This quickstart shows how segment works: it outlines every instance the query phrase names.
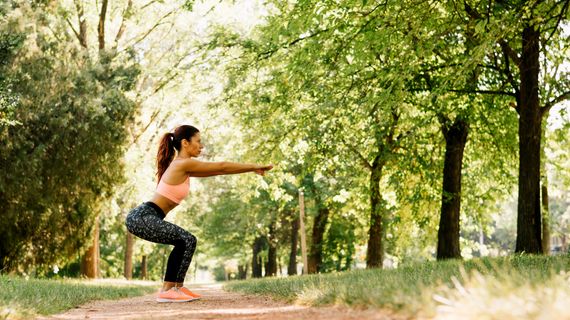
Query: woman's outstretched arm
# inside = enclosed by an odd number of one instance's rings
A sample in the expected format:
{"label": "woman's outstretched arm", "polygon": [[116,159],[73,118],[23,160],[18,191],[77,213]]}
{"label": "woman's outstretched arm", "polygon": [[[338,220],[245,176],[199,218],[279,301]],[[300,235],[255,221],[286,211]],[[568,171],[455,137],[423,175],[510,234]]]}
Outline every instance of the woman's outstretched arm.
{"label": "woman's outstretched arm", "polygon": [[249,164],[230,162],[205,162],[194,159],[185,159],[182,165],[184,169],[187,172],[189,176],[196,177],[206,177],[218,175],[239,174],[239,173],[254,172],[261,175],[265,175],[265,172],[272,169],[274,165],[267,165]]}

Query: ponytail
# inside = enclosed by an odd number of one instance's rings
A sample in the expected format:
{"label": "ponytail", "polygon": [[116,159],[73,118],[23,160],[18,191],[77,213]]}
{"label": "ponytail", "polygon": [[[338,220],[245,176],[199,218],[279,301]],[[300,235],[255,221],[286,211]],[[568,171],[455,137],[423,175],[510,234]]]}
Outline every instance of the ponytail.
{"label": "ponytail", "polygon": [[176,128],[173,133],[168,133],[164,134],[160,141],[159,148],[157,154],[157,177],[159,182],[164,173],[172,161],[175,155],[175,151],[181,151],[181,142],[184,138],[189,141],[195,134],[199,132],[198,128],[188,125],[183,125]]}
{"label": "ponytail", "polygon": [[174,141],[174,134],[170,133],[167,133],[162,136],[157,154],[157,181],[159,181],[166,170],[172,161],[175,154]]}

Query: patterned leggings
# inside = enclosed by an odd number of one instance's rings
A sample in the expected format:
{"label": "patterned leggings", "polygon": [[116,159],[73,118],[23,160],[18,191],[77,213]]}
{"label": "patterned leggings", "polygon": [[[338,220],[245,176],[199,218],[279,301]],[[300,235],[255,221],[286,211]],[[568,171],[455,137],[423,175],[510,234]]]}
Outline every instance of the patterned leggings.
{"label": "patterned leggings", "polygon": [[165,216],[161,208],[151,202],[146,202],[131,210],[126,219],[126,226],[129,232],[143,239],[153,242],[174,245],[174,249],[172,250],[168,259],[164,281],[183,283],[197,244],[196,237],[187,231],[176,225],[163,220]]}

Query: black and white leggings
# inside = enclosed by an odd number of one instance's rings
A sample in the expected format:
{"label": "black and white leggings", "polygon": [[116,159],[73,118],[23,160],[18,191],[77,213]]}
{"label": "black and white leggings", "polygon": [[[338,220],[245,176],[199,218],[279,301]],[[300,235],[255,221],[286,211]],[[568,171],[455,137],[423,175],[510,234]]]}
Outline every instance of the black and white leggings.
{"label": "black and white leggings", "polygon": [[187,231],[180,227],[164,220],[165,214],[159,206],[152,202],[146,202],[131,210],[126,219],[126,226],[129,232],[141,238],[152,242],[166,244],[174,245],[174,249],[172,250],[168,259],[164,281],[182,283],[190,264],[196,247],[197,241],[196,237]]}

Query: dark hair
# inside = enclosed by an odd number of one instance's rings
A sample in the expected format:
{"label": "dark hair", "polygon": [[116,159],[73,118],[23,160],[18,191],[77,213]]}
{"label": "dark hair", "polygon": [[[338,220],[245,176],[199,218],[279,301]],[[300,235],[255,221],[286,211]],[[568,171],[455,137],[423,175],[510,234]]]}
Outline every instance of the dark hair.
{"label": "dark hair", "polygon": [[175,154],[175,150],[180,152],[181,145],[181,141],[184,139],[190,141],[195,134],[199,132],[198,128],[188,125],[181,125],[174,130],[174,133],[168,133],[164,134],[160,141],[159,148],[157,154],[157,177],[159,181],[166,170],[172,161]]}

